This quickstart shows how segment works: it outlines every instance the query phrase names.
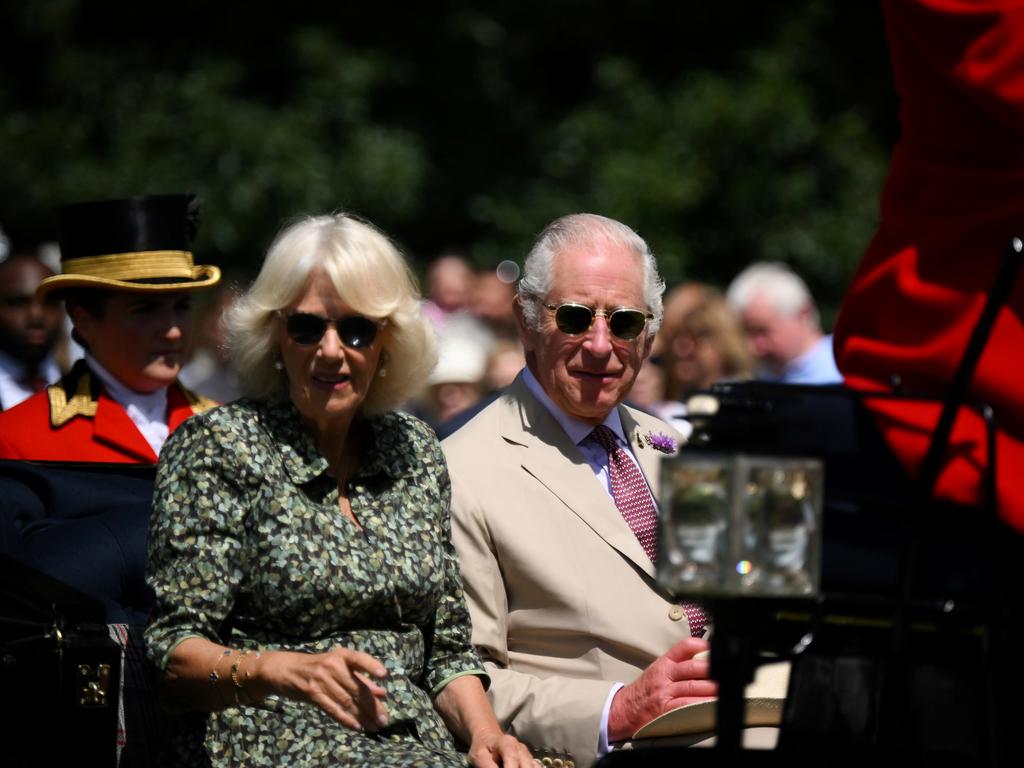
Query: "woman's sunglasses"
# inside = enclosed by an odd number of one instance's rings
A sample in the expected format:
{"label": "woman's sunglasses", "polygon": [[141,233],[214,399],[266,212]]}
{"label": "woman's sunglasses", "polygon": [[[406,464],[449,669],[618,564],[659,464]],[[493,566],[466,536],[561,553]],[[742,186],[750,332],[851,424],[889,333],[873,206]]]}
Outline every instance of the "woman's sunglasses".
{"label": "woman's sunglasses", "polygon": [[296,343],[302,345],[315,345],[320,343],[329,325],[333,325],[343,345],[355,349],[367,348],[374,342],[379,329],[386,321],[376,321],[360,315],[350,315],[337,318],[329,318],[310,313],[297,312],[288,314],[278,313],[284,319],[286,333]]}
{"label": "woman's sunglasses", "polygon": [[644,330],[648,321],[653,319],[653,315],[636,309],[622,308],[611,311],[594,309],[585,305],[574,303],[564,303],[559,305],[543,305],[549,310],[553,311],[557,328],[568,335],[579,335],[589,330],[598,316],[604,317],[613,336],[624,341],[634,341]]}

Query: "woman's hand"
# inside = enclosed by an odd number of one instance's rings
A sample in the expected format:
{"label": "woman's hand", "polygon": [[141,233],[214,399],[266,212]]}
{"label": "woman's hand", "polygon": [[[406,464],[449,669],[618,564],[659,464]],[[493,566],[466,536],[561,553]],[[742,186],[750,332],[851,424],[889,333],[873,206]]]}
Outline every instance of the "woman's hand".
{"label": "woman's hand", "polygon": [[469,745],[469,757],[473,765],[479,768],[493,768],[498,765],[507,768],[534,768],[534,761],[527,747],[512,736],[503,734],[498,724],[479,677],[473,675],[464,675],[449,682],[436,697],[434,703],[449,729],[462,742]]}
{"label": "woman's hand", "polygon": [[313,703],[342,725],[358,730],[375,731],[387,725],[388,715],[383,703],[387,693],[375,680],[383,679],[387,673],[383,664],[371,655],[351,649],[337,646],[329,652],[317,654],[282,651],[265,651],[253,669],[246,687],[250,695],[260,699],[273,692],[294,700]]}
{"label": "woman's hand", "polygon": [[535,762],[528,748],[514,737],[497,731],[488,731],[479,735],[475,735],[469,747],[468,755],[473,766],[480,768],[491,768],[496,765],[505,768],[535,768]]}

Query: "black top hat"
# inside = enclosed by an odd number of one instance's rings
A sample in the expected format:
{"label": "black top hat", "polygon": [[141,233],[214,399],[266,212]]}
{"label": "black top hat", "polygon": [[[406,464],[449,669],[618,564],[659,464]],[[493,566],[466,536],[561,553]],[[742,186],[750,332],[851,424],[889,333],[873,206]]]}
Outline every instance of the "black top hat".
{"label": "black top hat", "polygon": [[93,288],[137,292],[177,292],[207,287],[220,280],[220,268],[210,265],[194,265],[190,246],[198,225],[198,206],[195,196],[190,194],[169,194],[132,197],[127,199],[87,202],[63,206],[57,209],[62,265],[62,274],[45,279],[36,290],[39,295],[66,288]]}

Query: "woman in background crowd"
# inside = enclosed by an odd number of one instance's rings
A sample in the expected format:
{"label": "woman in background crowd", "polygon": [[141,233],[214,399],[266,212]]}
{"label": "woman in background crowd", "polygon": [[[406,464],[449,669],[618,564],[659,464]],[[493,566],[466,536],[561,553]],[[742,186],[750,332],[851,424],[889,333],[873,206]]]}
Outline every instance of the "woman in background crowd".
{"label": "woman in background crowd", "polygon": [[638,379],[640,393],[644,392],[643,381],[650,382],[649,389],[658,386],[659,399],[650,403],[636,401],[638,405],[668,421],[685,435],[689,435],[691,427],[687,419],[686,400],[692,392],[708,388],[718,381],[750,378],[753,368],[752,352],[738,320],[720,293],[713,287],[698,283],[685,283],[675,288],[666,299],[665,321],[660,329],[654,354],[645,362]]}
{"label": "woman in background crowd", "polygon": [[673,336],[665,340],[666,382],[666,399],[683,400],[693,391],[706,389],[716,382],[750,378],[753,370],[753,360],[749,344],[736,317],[722,296],[716,292],[710,292],[685,315],[680,326]]}

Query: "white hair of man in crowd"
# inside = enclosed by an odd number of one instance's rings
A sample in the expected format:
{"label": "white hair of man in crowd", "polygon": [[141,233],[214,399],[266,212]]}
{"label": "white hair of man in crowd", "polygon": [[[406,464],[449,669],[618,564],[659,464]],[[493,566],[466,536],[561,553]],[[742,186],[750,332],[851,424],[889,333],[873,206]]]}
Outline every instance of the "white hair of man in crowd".
{"label": "white hair of man in crowd", "polygon": [[758,262],[747,267],[730,284],[726,296],[729,304],[739,316],[759,366],[757,378],[788,383],[815,384],[835,383],[842,380],[833,360],[831,337],[823,334],[818,309],[804,280],[782,262]]}

